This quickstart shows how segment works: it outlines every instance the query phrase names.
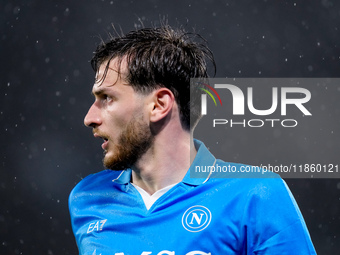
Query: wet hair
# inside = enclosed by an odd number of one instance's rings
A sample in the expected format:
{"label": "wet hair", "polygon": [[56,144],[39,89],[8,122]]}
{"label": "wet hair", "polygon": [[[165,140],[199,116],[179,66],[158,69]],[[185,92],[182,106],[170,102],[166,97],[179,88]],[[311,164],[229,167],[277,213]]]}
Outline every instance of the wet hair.
{"label": "wet hair", "polygon": [[206,42],[201,36],[195,33],[189,33],[181,29],[173,29],[168,25],[164,25],[156,28],[144,28],[130,32],[122,36],[110,37],[109,41],[101,43],[97,48],[91,61],[92,68],[97,73],[101,65],[107,61],[106,67],[103,75],[98,82],[102,82],[105,79],[111,59],[117,59],[120,68],[123,58],[127,60],[127,73],[124,78],[133,87],[136,92],[144,93],[148,93],[160,87],[165,87],[171,90],[179,107],[181,124],[185,130],[190,130],[190,117],[192,127],[196,125],[201,115],[200,110],[200,104],[193,104],[190,100],[190,78],[208,78],[207,65],[207,60],[211,62],[215,70],[215,62],[211,50],[207,47]]}

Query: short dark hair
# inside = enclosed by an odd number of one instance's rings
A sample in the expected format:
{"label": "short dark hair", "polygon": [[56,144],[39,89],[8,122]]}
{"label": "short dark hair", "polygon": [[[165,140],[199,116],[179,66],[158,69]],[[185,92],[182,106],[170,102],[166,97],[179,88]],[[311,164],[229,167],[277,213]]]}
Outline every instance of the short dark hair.
{"label": "short dark hair", "polygon": [[126,76],[127,82],[133,87],[136,92],[148,93],[159,87],[165,87],[171,90],[175,97],[176,101],[179,106],[181,125],[186,130],[190,130],[190,118],[192,124],[196,125],[201,115],[200,110],[200,104],[193,105],[190,101],[190,78],[207,78],[208,76],[206,60],[210,60],[213,65],[215,71],[216,67],[213,55],[211,51],[207,46],[206,41],[199,35],[195,33],[189,33],[182,29],[174,29],[167,25],[155,28],[144,28],[127,33],[126,35],[114,37],[110,36],[109,41],[101,43],[97,48],[91,61],[92,68],[97,72],[102,64],[107,61],[107,65],[104,74],[101,80],[104,80],[111,60],[117,58],[120,63],[126,56],[128,72]]}

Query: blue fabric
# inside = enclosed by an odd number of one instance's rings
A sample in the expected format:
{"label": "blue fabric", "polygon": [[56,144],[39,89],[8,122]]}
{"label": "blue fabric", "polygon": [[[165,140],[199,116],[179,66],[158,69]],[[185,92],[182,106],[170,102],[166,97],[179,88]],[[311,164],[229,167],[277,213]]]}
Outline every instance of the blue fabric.
{"label": "blue fabric", "polygon": [[[139,193],[130,183],[131,175],[131,170],[121,171],[104,170],[83,179],[73,190],[70,195],[69,204],[72,226],[80,254],[85,255],[161,255],[165,254],[178,255],[263,254],[290,254],[316,254],[303,218],[293,197],[284,181],[280,178],[216,178],[208,173],[204,173],[201,178],[191,178],[189,170],[182,182],[176,185],[155,202],[151,208],[147,210]],[[203,166],[230,164],[234,165],[239,168],[239,164],[227,163],[216,159],[201,142],[195,141],[198,152],[191,169],[197,165]]]}

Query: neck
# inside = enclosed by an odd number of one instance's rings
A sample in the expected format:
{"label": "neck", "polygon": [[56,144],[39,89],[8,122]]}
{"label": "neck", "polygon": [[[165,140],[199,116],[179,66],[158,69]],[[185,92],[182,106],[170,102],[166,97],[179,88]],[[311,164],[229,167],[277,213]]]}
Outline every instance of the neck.
{"label": "neck", "polygon": [[197,152],[194,145],[192,137],[189,132],[182,131],[176,134],[171,135],[161,135],[156,138],[153,145],[151,147],[140,159],[132,169],[132,182],[143,189],[150,194],[152,194],[165,187],[182,181],[190,166]]}

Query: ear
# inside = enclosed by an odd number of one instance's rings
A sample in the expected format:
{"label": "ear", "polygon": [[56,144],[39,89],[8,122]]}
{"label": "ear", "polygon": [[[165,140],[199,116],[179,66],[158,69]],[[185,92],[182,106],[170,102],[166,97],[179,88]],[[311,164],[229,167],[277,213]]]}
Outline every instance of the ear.
{"label": "ear", "polygon": [[153,104],[153,109],[151,110],[150,117],[150,121],[152,122],[156,122],[161,120],[165,118],[169,113],[172,109],[175,101],[175,98],[173,94],[169,89],[165,88],[159,88],[153,92],[152,102]]}

